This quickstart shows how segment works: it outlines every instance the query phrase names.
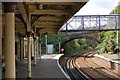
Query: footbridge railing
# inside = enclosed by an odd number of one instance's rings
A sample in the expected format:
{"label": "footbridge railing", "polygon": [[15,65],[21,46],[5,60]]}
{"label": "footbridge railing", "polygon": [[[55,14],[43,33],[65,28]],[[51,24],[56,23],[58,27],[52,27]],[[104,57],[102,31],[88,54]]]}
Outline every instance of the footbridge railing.
{"label": "footbridge railing", "polygon": [[102,30],[100,31],[109,30],[120,30],[120,15],[116,14],[117,15],[82,15],[74,16],[64,24],[62,28],[59,30],[64,32],[65,31],[85,31],[94,30],[92,31],[96,30],[98,31]]}

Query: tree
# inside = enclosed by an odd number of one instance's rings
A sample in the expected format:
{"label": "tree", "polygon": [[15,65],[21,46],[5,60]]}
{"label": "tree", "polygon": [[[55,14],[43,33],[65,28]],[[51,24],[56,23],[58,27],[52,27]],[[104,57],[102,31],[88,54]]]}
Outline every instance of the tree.
{"label": "tree", "polygon": [[95,49],[96,45],[97,44],[93,41],[86,39],[76,39],[74,40],[73,40],[65,44],[65,54],[70,54],[82,52],[82,51],[87,50]]}
{"label": "tree", "polygon": [[[58,45],[59,47],[59,41],[57,33],[56,35],[46,35],[48,36],[47,39],[47,44],[53,44],[54,48],[54,53],[56,53],[60,50],[59,49]],[[43,36],[42,41],[42,49],[44,54],[46,51],[46,46],[45,42],[46,44],[45,40],[45,36]]]}
{"label": "tree", "polygon": [[116,6],[118,7],[114,7],[116,8],[114,9],[109,13],[112,14],[120,14],[120,6]]}
{"label": "tree", "polygon": [[[117,47],[117,44],[119,49],[120,49],[120,39],[119,39],[118,40],[118,45],[117,42],[117,36],[118,38],[120,37],[120,31],[118,31],[118,35],[117,35],[117,31],[108,31],[104,32],[101,32],[99,35],[100,44],[95,48],[99,49],[100,53],[114,53],[114,52]],[[112,14],[120,14],[120,6],[116,6],[118,7],[114,7],[116,8],[114,9],[109,13]],[[118,21],[119,23],[119,19],[118,17]],[[119,24],[118,23],[118,25],[119,25]]]}
{"label": "tree", "polygon": [[102,32],[99,34],[99,38],[100,44],[98,44],[97,49],[99,49],[100,53],[114,53],[115,48],[116,49],[117,44],[116,41],[117,43],[116,38],[117,38],[116,31],[105,31],[107,32]]}

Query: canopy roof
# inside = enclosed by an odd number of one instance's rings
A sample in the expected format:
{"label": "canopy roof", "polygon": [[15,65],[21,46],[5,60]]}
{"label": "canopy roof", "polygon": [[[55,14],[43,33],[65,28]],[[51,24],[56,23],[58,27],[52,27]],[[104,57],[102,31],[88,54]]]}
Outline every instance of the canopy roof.
{"label": "canopy roof", "polygon": [[[51,34],[57,34],[59,30],[64,24],[67,21],[79,10],[89,1],[87,0],[68,0],[64,2],[64,1],[62,2],[57,0],[56,2],[51,2],[54,0],[48,0],[45,2],[46,1],[42,2],[43,1],[39,2],[18,2],[17,5],[15,13],[16,18],[15,19],[15,26],[16,32],[18,32],[23,35],[28,31],[32,31],[34,33],[42,35],[46,33]],[[32,26],[27,26],[28,23],[32,24],[30,25]],[[4,20],[3,18],[3,22],[4,24]],[[4,18],[4,13],[3,16]]]}

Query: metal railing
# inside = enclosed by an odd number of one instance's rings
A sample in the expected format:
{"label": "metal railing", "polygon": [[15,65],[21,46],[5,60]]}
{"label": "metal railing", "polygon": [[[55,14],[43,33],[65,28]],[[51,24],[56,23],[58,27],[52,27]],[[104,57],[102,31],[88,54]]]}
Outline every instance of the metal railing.
{"label": "metal railing", "polygon": [[116,14],[114,15],[84,15],[74,16],[64,24],[62,28],[61,27],[60,31],[71,31],[69,30],[74,31],[79,31],[82,30],[80,31],[89,30],[98,30],[96,31],[100,30],[104,31],[105,30],[120,30],[120,15]]}

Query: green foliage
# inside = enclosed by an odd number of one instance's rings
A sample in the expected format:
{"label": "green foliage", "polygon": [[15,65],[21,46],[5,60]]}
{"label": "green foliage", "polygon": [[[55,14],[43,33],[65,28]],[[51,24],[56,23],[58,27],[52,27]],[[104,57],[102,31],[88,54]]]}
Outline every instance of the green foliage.
{"label": "green foliage", "polygon": [[46,49],[45,40],[45,36],[43,36],[42,39],[41,44],[42,42],[42,48],[41,51],[42,49],[42,54],[46,53]]}
{"label": "green foliage", "polygon": [[101,53],[114,53],[115,48],[116,49],[117,44],[116,41],[117,43],[116,37],[117,39],[116,31],[105,31],[107,32],[102,32],[99,34],[99,38],[100,44],[97,44],[99,45],[95,48],[100,50],[98,51]]}
{"label": "green foliage", "polygon": [[114,7],[116,8],[114,9],[109,13],[112,14],[120,14],[120,6],[116,6],[118,7]]}
{"label": "green foliage", "polygon": [[120,50],[120,31],[118,31],[118,46]]}
{"label": "green foliage", "polygon": [[59,37],[56,35],[48,35],[48,44],[53,44],[54,46],[54,53],[59,51]]}
{"label": "green foliage", "polygon": [[[59,46],[58,48],[59,44],[59,39],[58,35],[47,35],[47,44],[53,44],[54,48],[54,53],[57,53],[59,50]],[[46,41],[45,43],[46,39],[45,41],[45,36],[43,36],[42,41],[42,52],[45,53],[46,51],[46,43],[45,45]]]}
{"label": "green foliage", "polygon": [[70,54],[77,53],[82,51],[87,50],[95,49],[96,45],[97,44],[92,41],[87,39],[76,39],[74,40],[73,40],[65,44],[65,54]]}
{"label": "green foliage", "polygon": [[[110,53],[110,54],[114,53],[115,49],[118,48],[120,49],[120,42],[119,44],[120,40],[119,38],[120,36],[120,31],[118,31],[118,35],[117,35],[117,31],[104,31],[106,32],[101,32],[99,35],[100,44],[98,45],[97,45],[96,49],[99,49],[99,52],[102,53]],[[116,8],[112,10],[110,14],[120,14],[120,6],[116,6],[118,7],[114,7]],[[118,36],[118,45],[117,42],[117,38]],[[118,25],[119,25],[119,24],[118,23]]]}

